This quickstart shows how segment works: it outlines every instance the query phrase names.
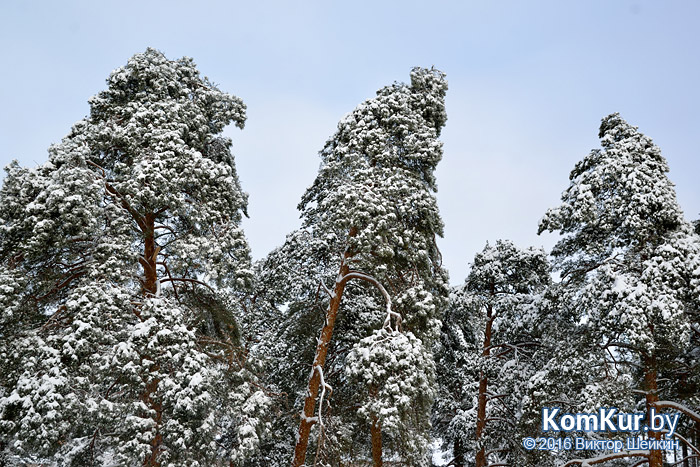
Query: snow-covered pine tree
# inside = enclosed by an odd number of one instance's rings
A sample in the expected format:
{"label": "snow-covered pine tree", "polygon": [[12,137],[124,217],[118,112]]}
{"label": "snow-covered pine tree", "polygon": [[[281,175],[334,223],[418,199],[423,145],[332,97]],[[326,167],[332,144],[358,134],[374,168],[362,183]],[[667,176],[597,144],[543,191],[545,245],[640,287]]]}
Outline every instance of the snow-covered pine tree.
{"label": "snow-covered pine tree", "polygon": [[[255,265],[255,278],[249,328],[255,330],[255,350],[266,361],[264,385],[276,394],[270,434],[261,446],[259,455],[249,458],[247,465],[258,467],[288,465],[294,449],[294,441],[299,421],[299,407],[303,402],[309,375],[308,362],[313,361],[318,331],[324,324],[326,297],[320,283],[333,283],[338,272],[332,270],[336,265],[326,242],[312,237],[308,230],[296,230],[288,235],[283,245],[275,249]],[[335,388],[332,394],[333,413],[325,412],[324,442],[316,460],[339,465],[341,455],[347,455],[352,440],[337,438],[335,429],[339,424],[355,439],[361,435],[361,429],[354,425],[348,429],[348,422],[354,422],[354,416],[344,414],[344,402],[349,399],[345,393],[352,390],[337,379],[342,374],[347,347],[372,331],[358,326],[346,326],[346,323],[373,322],[371,318],[356,315],[352,306],[360,301],[348,297],[355,284],[351,282],[344,293],[343,313],[339,316],[325,369],[325,380]],[[365,311],[377,319],[381,304],[368,297],[372,309]]]}
{"label": "snow-covered pine tree", "polygon": [[532,358],[539,344],[542,317],[548,309],[545,293],[550,285],[550,268],[545,251],[533,248],[521,249],[508,240],[498,240],[494,246],[488,245],[476,255],[470,273],[463,286],[456,288],[450,297],[450,304],[444,320],[437,356],[441,399],[437,404],[437,427],[442,438],[453,451],[452,465],[461,466],[473,463],[478,467],[494,464],[520,465],[520,437],[517,431],[523,398],[529,378],[538,368]]}
{"label": "snow-covered pine tree", "polygon": [[[324,247],[317,249],[325,261],[316,267],[325,281],[325,272],[332,269],[330,286],[322,283],[311,290],[320,290],[327,305],[321,319],[322,329],[310,368],[306,367],[307,381],[293,464],[297,466],[304,464],[312,426],[323,420],[322,414],[315,413],[319,389],[331,381],[325,365],[340,310],[362,308],[345,303],[354,295],[371,298],[372,305],[362,316],[367,322],[347,323],[349,327],[374,330],[366,339],[354,342],[353,359],[346,365],[348,378],[361,389],[357,397],[363,424],[371,431],[372,451],[375,465],[381,465],[384,449],[414,465],[427,464],[433,371],[430,349],[439,328],[439,317],[447,295],[446,276],[435,241],[436,236],[442,234],[442,225],[434,195],[436,188],[434,170],[442,155],[442,146],[437,137],[446,120],[444,98],[447,87],[444,75],[437,70],[416,68],[411,72],[411,84],[395,84],[378,91],[377,96],[363,103],[339,123],[337,131],[321,152],[322,163],[318,176],[300,203],[305,233]],[[393,348],[419,366],[387,368],[386,378],[375,381],[367,366],[377,364],[366,357],[371,350],[379,361],[391,358]],[[421,382],[419,387],[409,388],[388,382],[399,380]],[[377,407],[397,405],[397,412],[378,412]]]}
{"label": "snow-covered pine tree", "polygon": [[248,200],[239,186],[229,140],[220,134],[229,122],[243,128],[246,108],[239,98],[222,92],[199,74],[191,58],[170,61],[158,51],[149,48],[109,75],[108,88],[90,99],[90,112],[61,143],[50,148],[48,162],[33,170],[10,165],[0,196],[0,336],[3,367],[3,391],[0,395],[0,428],[7,459],[43,462],[60,461],[62,465],[211,465],[225,459],[237,463],[255,449],[263,424],[258,416],[270,400],[255,386],[239,345],[239,331],[235,318],[237,303],[252,281],[248,246],[239,224]]}
{"label": "snow-covered pine tree", "polygon": [[469,459],[473,463],[474,457],[473,441],[475,436],[474,410],[476,406],[474,397],[476,393],[479,379],[480,346],[474,310],[463,303],[463,285],[452,288],[449,298],[449,302],[444,314],[440,338],[435,347],[436,375],[436,393],[433,411],[433,427],[435,439],[442,441],[443,456],[452,455],[448,463],[457,467],[464,467]]}
{"label": "snow-covered pine tree", "polygon": [[[677,371],[680,357],[688,346],[691,314],[697,313],[699,289],[698,237],[694,234],[691,224],[685,220],[677,202],[673,185],[667,177],[668,165],[657,145],[616,114],[602,119],[600,131],[602,149],[594,150],[574,167],[570,176],[570,185],[562,195],[562,205],[548,211],[540,223],[539,231],[557,231],[564,235],[552,252],[562,279],[562,298],[564,305],[578,317],[578,323],[596,348],[607,350],[616,368],[627,366],[636,380],[634,389],[642,391],[645,397],[642,403],[647,411],[666,395],[668,377]],[[653,450],[648,457],[650,467],[661,467],[663,460],[663,451]],[[661,438],[661,432],[649,432],[650,437]]]}
{"label": "snow-covered pine tree", "polygon": [[[531,359],[535,363],[527,380],[521,382],[521,413],[518,421],[519,439],[536,435],[548,436],[553,433],[542,433],[542,407],[559,407],[566,413],[593,413],[604,407],[616,407],[621,412],[631,413],[637,411],[628,370],[610,358],[610,353],[596,345],[596,339],[580,324],[580,310],[570,309],[566,300],[562,300],[562,283],[553,283],[545,294],[547,299],[532,326],[539,337],[539,345]],[[518,465],[535,465],[545,467],[560,467],[573,457],[584,459],[601,455],[600,451],[578,450],[574,448],[567,450],[521,450]],[[610,433],[574,432],[567,434],[571,437],[585,437],[597,439],[610,439]],[[620,465],[628,465],[627,460],[622,460]]]}

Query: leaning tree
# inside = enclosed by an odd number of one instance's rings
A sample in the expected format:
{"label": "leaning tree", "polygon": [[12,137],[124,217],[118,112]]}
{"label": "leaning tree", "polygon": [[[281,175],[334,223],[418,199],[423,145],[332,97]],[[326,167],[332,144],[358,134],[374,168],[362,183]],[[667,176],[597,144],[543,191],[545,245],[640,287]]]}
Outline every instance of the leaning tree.
{"label": "leaning tree", "polygon": [[[324,372],[333,334],[343,310],[352,309],[358,313],[346,329],[364,329],[366,333],[351,342],[342,380],[359,388],[356,395],[357,417],[370,432],[372,457],[375,465],[381,465],[386,446],[415,466],[427,463],[433,371],[431,344],[439,329],[439,317],[447,295],[447,281],[435,240],[443,228],[434,196],[436,189],[434,171],[442,156],[442,143],[437,139],[446,120],[444,101],[447,85],[444,74],[436,70],[416,68],[411,73],[411,84],[395,84],[381,89],[374,98],[363,103],[339,123],[337,131],[321,152],[322,163],[317,178],[304,195],[299,207],[302,212],[303,230],[312,240],[319,255],[316,280],[331,280],[317,284],[325,299],[320,332],[308,373],[293,462],[296,467],[304,463],[312,427],[317,424],[323,440],[323,407],[319,399],[330,395],[329,375]],[[377,366],[385,369],[379,376],[371,373]],[[412,364],[396,365],[399,358]]]}

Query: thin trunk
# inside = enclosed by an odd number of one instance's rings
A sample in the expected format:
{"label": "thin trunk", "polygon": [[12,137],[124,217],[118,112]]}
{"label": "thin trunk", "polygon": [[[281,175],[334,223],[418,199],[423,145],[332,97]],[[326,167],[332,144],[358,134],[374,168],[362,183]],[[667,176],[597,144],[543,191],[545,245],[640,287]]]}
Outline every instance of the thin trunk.
{"label": "thin trunk", "polygon": [[[646,392],[647,423],[651,426],[650,414],[650,410],[654,403],[659,401],[658,392],[656,362],[653,357],[645,357],[644,362],[644,388]],[[649,467],[663,467],[663,454],[661,450],[651,450],[649,458]],[[657,440],[661,439],[661,432],[649,430],[649,438]]]}
{"label": "thin trunk", "polygon": [[[304,406],[298,431],[292,466],[297,467],[304,465],[311,429],[316,420],[314,416],[317,396],[319,391],[320,377],[316,367],[324,367],[327,354],[346,281],[336,281],[326,315],[326,321],[321,331],[312,367],[312,371],[309,381]],[[339,278],[344,277],[349,271],[348,259],[352,255],[346,250],[339,271]],[[356,234],[356,229],[352,228],[350,232],[350,238]]]}
{"label": "thin trunk", "polygon": [[[486,467],[486,451],[482,441],[484,434],[486,423],[486,412],[487,400],[488,378],[482,369],[480,374],[480,378],[478,394],[477,421],[476,426],[476,441],[479,449],[476,455],[476,467]],[[490,350],[492,335],[493,313],[493,308],[490,303],[487,308],[487,319],[485,329],[482,356],[487,358],[490,354]]]}
{"label": "thin trunk", "polygon": [[681,447],[681,451],[683,462],[683,467],[689,467],[689,460],[687,459],[688,455],[688,448],[686,444],[682,442]]}
{"label": "thin trunk", "polygon": [[372,415],[371,436],[372,451],[373,465],[375,467],[383,467],[382,450],[382,441],[381,426],[376,416]]}
{"label": "thin trunk", "polygon": [[481,442],[482,440],[486,422],[486,401],[487,377],[482,373],[479,385],[478,402],[477,414],[476,437],[477,445],[479,449],[476,454],[476,467],[485,467],[486,463],[485,446]]}
{"label": "thin trunk", "polygon": [[[371,418],[372,421],[370,429],[371,438],[372,456],[374,467],[380,467],[383,465],[383,461],[381,424],[376,414],[372,413]],[[375,385],[371,385],[369,389],[369,394],[372,399],[376,399],[378,393],[378,389]]]}
{"label": "thin trunk", "polygon": [[454,467],[465,467],[464,460],[464,450],[462,445],[461,438],[455,438],[453,449],[453,459],[451,463]]}

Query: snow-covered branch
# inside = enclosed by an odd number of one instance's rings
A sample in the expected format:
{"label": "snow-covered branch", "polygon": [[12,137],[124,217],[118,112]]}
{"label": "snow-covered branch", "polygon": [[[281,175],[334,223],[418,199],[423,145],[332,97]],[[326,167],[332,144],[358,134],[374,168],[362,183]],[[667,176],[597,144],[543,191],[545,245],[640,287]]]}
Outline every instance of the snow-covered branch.
{"label": "snow-covered branch", "polygon": [[506,423],[510,425],[514,425],[512,420],[509,420],[505,418],[501,417],[489,417],[485,419],[485,422],[500,421]]}
{"label": "snow-covered branch", "polygon": [[700,423],[700,414],[691,410],[687,407],[681,404],[671,401],[658,401],[651,404],[658,408],[669,408],[677,410],[683,413],[691,418],[698,423]]}
{"label": "snow-covered branch", "polygon": [[621,452],[601,455],[593,458],[583,459],[575,459],[568,462],[561,467],[567,467],[577,465],[584,467],[589,467],[592,465],[604,463],[610,460],[628,458],[641,457],[648,458],[650,455],[650,451],[630,451],[626,452]]}
{"label": "snow-covered branch", "polygon": [[384,297],[386,301],[386,309],[387,315],[383,324],[383,328],[391,330],[391,318],[396,318],[397,328],[400,329],[402,321],[402,318],[400,314],[393,311],[391,298],[388,292],[382,284],[375,278],[366,274],[355,271],[353,271],[337,279],[338,283],[346,282],[351,279],[355,278],[369,282],[377,287]]}
{"label": "snow-covered branch", "polygon": [[320,285],[324,291],[328,294],[330,298],[333,298],[335,295],[325,284],[322,278],[320,281]]}
{"label": "snow-covered branch", "polygon": [[649,463],[648,459],[643,459],[630,466],[633,467],[639,467],[642,465],[647,464]]}
{"label": "snow-covered branch", "polygon": [[327,389],[330,391],[329,398],[332,393],[332,387],[325,382],[322,366],[318,365],[313,368],[318,372],[320,380],[321,389],[321,393],[319,399],[319,405],[318,422],[321,429],[324,427],[322,419],[323,402],[326,390]]}
{"label": "snow-covered branch", "polygon": [[671,463],[670,466],[675,466],[680,465],[682,464],[687,465],[687,462],[692,459],[699,459],[700,457],[700,456],[696,455],[691,455],[686,457],[685,457],[674,463]]}
{"label": "snow-covered branch", "polygon": [[201,285],[207,288],[213,292],[215,292],[213,288],[207,284],[198,280],[189,278],[174,278],[170,277],[168,278],[164,278],[159,280],[160,283],[171,282],[181,281],[182,282],[187,282],[196,284]]}
{"label": "snow-covered branch", "polygon": [[489,400],[493,400],[501,398],[505,398],[509,396],[508,394],[496,394],[488,393],[487,395],[487,399]]}
{"label": "snow-covered branch", "polygon": [[674,433],[674,437],[678,438],[682,441],[693,451],[699,455],[700,455],[700,449],[699,449],[685,438],[679,434],[678,433]]}
{"label": "snow-covered branch", "polygon": [[691,328],[696,334],[700,335],[700,327],[697,325],[692,323]]}

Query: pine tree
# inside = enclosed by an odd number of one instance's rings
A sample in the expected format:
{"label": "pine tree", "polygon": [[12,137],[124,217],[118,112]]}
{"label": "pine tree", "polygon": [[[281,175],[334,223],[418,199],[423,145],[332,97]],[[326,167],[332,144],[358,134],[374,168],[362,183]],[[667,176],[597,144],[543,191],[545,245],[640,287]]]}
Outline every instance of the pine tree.
{"label": "pine tree", "polygon": [[[643,404],[647,411],[659,403],[659,395],[666,392],[663,375],[673,375],[678,369],[679,359],[689,342],[691,313],[698,313],[698,240],[678,205],[673,186],[667,177],[668,166],[659,149],[652,141],[626,122],[616,113],[603,119],[599,133],[602,149],[594,150],[575,166],[570,176],[571,183],[562,196],[562,205],[548,211],[540,224],[539,230],[557,231],[564,235],[552,252],[561,275],[564,306],[573,311],[584,334],[589,337],[591,346],[608,352],[616,367],[627,366],[635,381],[635,388],[645,393]],[[663,452],[655,450],[648,456],[650,467],[661,467]],[[661,432],[649,432],[653,438],[660,438]]]}
{"label": "pine tree", "polygon": [[540,328],[548,306],[545,294],[550,284],[550,268],[545,252],[533,248],[519,249],[512,242],[499,240],[494,246],[488,245],[475,256],[471,271],[464,285],[456,289],[450,297],[450,305],[444,320],[438,354],[438,370],[441,399],[437,405],[438,433],[453,451],[453,466],[465,466],[469,462],[482,467],[490,463],[518,464],[521,437],[517,431],[528,379],[539,369],[533,356],[540,344]]}
{"label": "pine tree", "polygon": [[[539,337],[539,344],[531,358],[533,371],[521,383],[521,412],[518,427],[519,434],[516,438],[521,440],[525,437],[540,436],[556,436],[551,432],[542,432],[542,407],[559,407],[565,413],[595,413],[602,407],[615,407],[622,413],[640,412],[636,404],[628,368],[624,368],[619,362],[611,359],[611,354],[596,345],[596,340],[580,323],[580,310],[572,310],[562,296],[562,283],[555,283],[545,292],[549,302],[540,312],[540,316],[534,326]],[[547,467],[561,466],[573,457],[584,459],[599,456],[600,451],[578,450],[573,445],[571,449],[557,451],[531,450],[518,452],[521,456],[519,464]],[[570,432],[566,435],[571,438],[581,437],[608,440],[615,435],[608,432]]]}
{"label": "pine tree", "polygon": [[[297,296],[283,299],[289,307],[281,314],[282,328],[291,332],[303,322],[322,328],[318,343],[306,336],[306,350],[297,349],[291,357],[295,359],[307,354],[310,344],[312,365],[302,370],[305,389],[299,388],[304,399],[293,465],[303,465],[313,425],[320,425],[317,444],[322,458],[324,438],[347,439],[354,437],[344,426],[323,415],[326,403],[316,411],[317,399],[324,388],[327,402],[333,385],[333,414],[345,407],[345,419],[354,418],[364,432],[370,431],[375,465],[380,465],[386,449],[417,466],[427,462],[433,372],[430,348],[439,328],[439,317],[447,295],[446,276],[434,238],[443,232],[434,194],[436,184],[433,172],[443,153],[438,137],[445,122],[444,97],[447,85],[443,74],[437,71],[417,68],[411,72],[411,84],[394,84],[379,91],[376,97],[365,102],[339,123],[337,131],[321,152],[322,164],[317,178],[300,203],[304,227],[288,239],[287,244],[269,258],[268,268],[280,272],[271,276],[271,282],[303,285]],[[386,354],[378,359],[386,363],[393,349],[411,358],[419,367],[393,367],[383,380],[374,381],[365,366],[374,364],[365,357],[368,346]],[[397,395],[408,398],[410,409],[390,417],[376,411]],[[422,386],[404,394],[402,388],[389,387],[389,381],[401,377],[421,382]],[[348,409],[352,398],[363,407],[358,416]],[[358,389],[359,393],[341,396],[345,386]],[[294,244],[312,256],[294,249]],[[301,332],[311,332],[308,325]],[[345,363],[345,355],[353,357]]]}
{"label": "pine tree", "polygon": [[[325,311],[325,294],[320,285],[322,280],[329,284],[336,278],[330,267],[333,262],[327,243],[312,237],[307,230],[297,230],[288,235],[283,245],[275,249],[255,265],[254,299],[248,314],[249,327],[254,330],[255,349],[265,360],[265,385],[276,395],[270,435],[260,448],[260,455],[247,459],[247,465],[263,467],[270,465],[287,465],[294,449],[294,442],[299,420],[298,416],[309,377],[308,362],[313,360],[318,329],[323,326]],[[342,366],[334,356],[342,355],[347,344],[340,343],[338,338],[347,337],[349,329],[344,324],[349,311],[348,290],[345,291],[346,303],[336,325],[337,330],[326,366],[327,381],[333,386],[333,414],[326,413],[324,423],[327,440],[319,451],[319,459],[329,462],[348,450],[346,444],[334,436],[345,385],[337,381],[337,375],[342,372]]]}
{"label": "pine tree", "polygon": [[239,342],[240,330],[235,319],[238,303],[247,293],[252,276],[247,242],[239,225],[248,200],[237,179],[230,141],[219,134],[229,122],[243,128],[246,108],[239,98],[222,92],[199,74],[191,58],[170,61],[157,51],[149,48],[109,75],[108,88],[90,99],[90,112],[60,144],[50,147],[49,161],[36,169],[23,169],[12,163],[0,195],[0,301],[4,306],[0,324],[4,381],[0,401],[0,425],[9,455],[27,460],[60,459],[63,465],[210,465],[225,458],[238,462],[255,449],[264,426],[259,416],[270,400],[256,387]]}

